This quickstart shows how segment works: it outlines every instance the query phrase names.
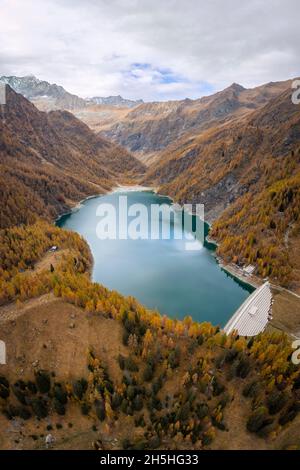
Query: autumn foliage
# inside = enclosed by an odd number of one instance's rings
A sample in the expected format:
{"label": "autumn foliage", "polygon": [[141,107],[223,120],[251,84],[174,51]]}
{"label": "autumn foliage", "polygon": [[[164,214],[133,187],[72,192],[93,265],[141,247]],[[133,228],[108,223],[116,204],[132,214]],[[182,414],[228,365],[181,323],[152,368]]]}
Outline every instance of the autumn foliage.
{"label": "autumn foliage", "polygon": [[[64,416],[71,402],[77,404],[83,415],[106,425],[108,429],[124,417],[129,417],[132,426],[143,429],[140,439],[132,439],[129,432],[123,443],[123,448],[157,448],[171,441],[173,446],[209,447],[219,433],[226,432],[231,426],[230,414],[231,404],[238,395],[243,396],[247,404],[247,418],[244,423],[245,429],[264,439],[276,439],[284,428],[295,420],[300,409],[300,378],[298,369],[290,360],[292,350],[289,339],[282,333],[264,333],[252,339],[238,337],[235,333],[228,336],[218,327],[207,323],[200,324],[187,317],[181,321],[161,316],[158,312],[148,311],[132,297],[125,297],[89,280],[90,255],[87,245],[78,235],[57,228],[40,221],[34,225],[2,230],[1,235],[1,302],[16,301],[21,302],[49,291],[87,312],[119,322],[123,329],[123,342],[128,354],[115,357],[121,372],[121,380],[112,380],[109,374],[110,364],[105,364],[90,349],[87,359],[87,374],[83,377],[78,377],[71,382],[57,382],[52,377],[52,371],[37,371],[34,377],[12,384],[4,377],[0,377],[0,396],[2,411],[9,420],[16,416],[26,420],[33,416],[43,419],[50,414]],[[65,250],[65,255],[52,273],[48,266],[37,277],[33,268],[53,243]]]}

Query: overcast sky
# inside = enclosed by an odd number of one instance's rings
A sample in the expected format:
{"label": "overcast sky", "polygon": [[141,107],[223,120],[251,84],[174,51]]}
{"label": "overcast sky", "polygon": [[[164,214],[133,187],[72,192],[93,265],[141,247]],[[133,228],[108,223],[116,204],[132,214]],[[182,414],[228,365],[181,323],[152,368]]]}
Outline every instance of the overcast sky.
{"label": "overcast sky", "polygon": [[250,87],[270,81],[282,80],[300,75],[300,0],[86,0],[0,0],[0,75],[34,75],[39,78],[62,85],[69,91],[82,96],[103,96],[119,94],[127,98],[141,98],[149,100],[181,99],[187,97],[196,98],[224,88],[234,82]]}

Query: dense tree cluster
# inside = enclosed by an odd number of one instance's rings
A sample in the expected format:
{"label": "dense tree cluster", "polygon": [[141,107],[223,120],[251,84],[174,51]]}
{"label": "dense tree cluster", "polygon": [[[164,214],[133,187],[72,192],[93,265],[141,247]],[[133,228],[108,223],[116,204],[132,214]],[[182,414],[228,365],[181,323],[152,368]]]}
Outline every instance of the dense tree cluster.
{"label": "dense tree cluster", "polygon": [[[167,148],[156,162],[149,167],[144,183],[157,185],[161,194],[167,194],[181,204],[187,203],[204,204],[207,217],[215,221],[211,234],[219,243],[218,253],[228,262],[232,261],[239,264],[252,263],[256,265],[256,272],[263,277],[270,277],[279,283],[299,290],[300,282],[299,270],[300,259],[296,252],[297,248],[291,253],[294,241],[299,243],[299,189],[300,167],[299,128],[299,109],[291,103],[289,89],[267,105],[243,118],[187,136],[180,138]],[[278,120],[274,116],[282,116]]]}
{"label": "dense tree cluster", "polygon": [[[117,359],[121,372],[121,380],[112,380],[106,367],[93,351],[88,351],[86,375],[70,382],[58,382],[55,378],[55,373],[39,369],[32,378],[9,383],[6,377],[0,376],[0,400],[2,412],[9,420],[15,417],[27,420],[34,416],[41,420],[50,415],[64,416],[70,402],[77,404],[82,414],[97,423],[105,423],[107,432],[122,422],[123,417],[130,418],[133,428],[140,428],[139,439],[133,439],[133,429],[122,429],[124,448],[142,449],[157,448],[171,442],[175,445],[193,446],[200,449],[209,446],[219,432],[226,432],[231,426],[231,405],[240,393],[247,399],[248,415],[244,425],[248,432],[254,433],[261,438],[275,439],[283,428],[295,419],[300,410],[300,372],[289,360],[291,350],[286,335],[275,333],[261,335],[254,339],[240,338],[236,335],[224,336],[217,328],[203,329],[194,336],[186,324],[182,333],[177,334],[176,347],[170,351],[169,344],[175,333],[163,331],[161,327],[149,325],[148,335],[141,335],[133,348],[128,345],[129,357],[120,355]],[[132,327],[139,329],[141,320],[136,310],[131,318]],[[130,316],[125,311],[119,320],[124,324]],[[176,363],[170,362],[170,356],[176,350]],[[151,372],[150,376],[144,377],[148,367]]]}
{"label": "dense tree cluster", "polygon": [[95,193],[101,193],[110,189],[119,181],[132,180],[144,172],[145,166],[123,148],[102,138],[92,131],[72,114],[64,111],[55,111],[48,113],[41,112],[31,103],[7,86],[6,91],[5,119],[0,119],[0,229],[23,223],[31,223],[39,216],[48,220],[69,209],[71,204]]}
{"label": "dense tree cluster", "polygon": [[[34,267],[37,262],[42,259],[50,248],[55,245],[60,249],[67,249],[66,255],[62,261],[61,273],[68,269],[67,267],[75,273],[87,271],[91,264],[91,256],[87,246],[80,236],[74,233],[65,231],[51,225],[45,222],[37,222],[32,225],[25,225],[8,229],[1,229],[0,234],[0,304],[16,299],[23,300],[39,295],[50,290],[55,280],[55,273],[50,272],[50,265],[41,273],[35,274]],[[76,264],[73,262],[76,258]]]}
{"label": "dense tree cluster", "polygon": [[0,159],[0,197],[1,201],[0,214],[0,229],[22,224],[33,224],[39,217],[49,221],[59,214],[65,212],[70,209],[69,201],[77,201],[95,193],[95,188],[89,184],[70,176],[67,180],[64,174],[57,173],[53,169],[37,165],[31,165],[17,161],[12,167],[8,166],[6,162],[2,164]]}
{"label": "dense tree cluster", "polygon": [[295,261],[291,255],[291,241],[299,237],[300,229],[300,174],[299,170],[300,156],[300,150],[293,157],[289,156],[278,161],[273,159],[261,170],[265,172],[265,181],[263,189],[258,188],[257,194],[247,193],[236,201],[221,217],[213,226],[211,236],[219,241],[218,253],[227,261],[232,261],[241,265],[250,263],[255,265],[257,274],[263,277],[269,277],[286,286],[292,286],[295,279],[294,265]]}
{"label": "dense tree cluster", "polygon": [[[286,335],[277,333],[264,333],[252,339],[239,337],[234,333],[228,336],[219,328],[207,323],[198,323],[188,316],[182,321],[162,316],[157,312],[147,310],[131,297],[125,297],[98,284],[91,282],[88,273],[91,260],[87,244],[77,235],[40,222],[34,225],[2,230],[1,235],[1,303],[14,299],[20,301],[51,291],[57,296],[89,312],[113,319],[121,324],[123,329],[123,346],[128,353],[116,355],[112,360],[117,361],[121,374],[121,380],[112,380],[108,373],[110,364],[105,364],[90,350],[88,354],[88,367],[86,376],[75,379],[72,383],[55,381],[52,372],[39,371],[32,377],[10,384],[5,376],[0,378],[0,399],[3,412],[10,419],[16,416],[26,420],[33,416],[43,419],[50,414],[64,415],[70,400],[78,404],[82,414],[108,426],[113,426],[124,417],[131,418],[133,427],[142,428],[143,437],[137,440],[127,435],[123,443],[124,448],[156,448],[169,442],[201,448],[210,445],[217,434],[230,428],[230,406],[236,396],[241,395],[247,404],[245,429],[263,438],[273,439],[296,418],[300,408],[300,372],[290,359],[292,353],[290,342]],[[47,267],[37,275],[32,268],[52,244],[68,249],[60,262],[53,271]]]}

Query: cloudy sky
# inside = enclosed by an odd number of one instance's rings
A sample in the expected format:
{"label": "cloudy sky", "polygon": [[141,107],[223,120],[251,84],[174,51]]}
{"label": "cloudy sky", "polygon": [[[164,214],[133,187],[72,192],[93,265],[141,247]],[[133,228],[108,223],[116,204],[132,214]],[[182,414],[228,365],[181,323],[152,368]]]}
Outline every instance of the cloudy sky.
{"label": "cloudy sky", "polygon": [[196,98],[224,88],[234,82],[250,87],[270,81],[280,80],[300,76],[300,0],[69,0],[0,0],[0,75],[34,75],[42,79],[63,85],[67,90],[82,96],[105,96],[118,93],[127,98],[141,98],[149,100],[181,99],[187,97]]}

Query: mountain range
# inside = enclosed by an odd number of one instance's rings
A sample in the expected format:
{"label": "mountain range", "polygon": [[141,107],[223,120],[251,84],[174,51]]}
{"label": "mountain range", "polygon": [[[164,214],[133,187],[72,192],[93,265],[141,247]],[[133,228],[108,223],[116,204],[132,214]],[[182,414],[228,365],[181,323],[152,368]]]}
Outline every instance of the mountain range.
{"label": "mountain range", "polygon": [[120,120],[113,122],[108,126],[104,122],[103,129],[96,127],[101,134],[117,142],[128,149],[145,162],[149,163],[155,160],[158,154],[180,138],[189,133],[199,134],[203,131],[230,120],[239,119],[250,112],[263,106],[271,99],[290,87],[291,81],[276,83],[272,83],[248,90],[237,84],[234,84],[222,91],[196,100],[187,99],[179,101],[156,102],[143,104],[130,111]]}
{"label": "mountain range", "polygon": [[220,243],[218,253],[228,262],[233,261],[241,265],[249,263],[254,264],[262,277],[270,276],[278,282],[300,290],[300,236],[300,107],[293,104],[291,98],[292,91],[288,86],[285,91],[272,98],[263,106],[248,112],[244,112],[237,117],[233,116],[198,133],[184,135],[157,155],[156,160],[148,169],[143,183],[155,185],[160,193],[167,194],[179,203],[203,203],[205,207],[205,218],[212,223],[211,236]]}
{"label": "mountain range", "polygon": [[[300,275],[300,107],[291,102],[291,81],[285,81],[247,90],[235,84],[221,92],[202,99],[160,103],[143,103],[132,109],[105,104],[92,104],[69,111],[62,109],[45,112],[6,84],[6,104],[0,107],[0,306],[1,345],[10,359],[0,366],[0,449],[42,449],[49,431],[54,434],[56,449],[150,450],[155,449],[199,450],[206,449],[299,449],[300,373],[291,360],[295,353],[291,344],[300,332],[299,308]],[[53,218],[73,207],[85,197],[108,192],[119,184],[146,184],[182,203],[205,203],[206,221],[211,223],[209,236],[218,243],[217,253],[221,261],[241,266],[253,264],[257,275],[271,280],[274,293],[273,317],[265,331],[254,337],[243,337],[234,332],[229,335],[209,322],[199,323],[188,317],[181,321],[147,309],[131,296],[125,297],[91,280],[92,258],[88,244],[78,233],[54,227]]]}
{"label": "mountain range", "polygon": [[14,91],[7,84],[6,89],[6,103],[0,125],[0,159],[1,175],[0,194],[2,203],[0,212],[1,227],[32,221],[36,216],[53,217],[64,211],[84,197],[109,190],[119,182],[124,182],[144,172],[144,165],[120,146],[98,136],[72,114],[66,111],[52,111],[48,113],[40,111],[24,97]]}
{"label": "mountain range", "polygon": [[[152,186],[180,203],[205,203],[206,221],[212,223],[211,234],[219,244],[218,253],[224,260],[242,265],[248,263],[254,264],[259,275],[272,278],[279,283],[300,291],[299,227],[300,147],[300,108],[292,103],[291,79],[284,82],[272,82],[249,90],[236,83],[218,93],[195,100],[142,103],[133,108],[117,107],[111,104],[96,104],[72,110],[73,114],[66,111],[41,112],[24,98],[8,88],[8,102],[5,119],[1,124],[1,164],[9,177],[4,178],[1,190],[4,201],[10,201],[13,210],[7,202],[2,209],[6,214],[3,227],[11,220],[19,222],[15,205],[31,197],[32,204],[27,204],[21,220],[31,218],[30,211],[42,214],[46,205],[46,213],[56,214],[86,195],[106,191],[119,182],[138,181]],[[23,198],[12,195],[18,189]]]}
{"label": "mountain range", "polygon": [[133,100],[125,99],[121,96],[117,95],[115,96],[101,97],[97,97],[87,98],[86,102],[98,105],[103,105],[119,107],[132,108],[140,104],[144,104],[142,99],[137,100]]}
{"label": "mountain range", "polygon": [[132,108],[144,102],[141,100],[136,101],[122,98],[120,95],[116,96],[102,97],[93,97],[85,99],[79,97],[66,91],[63,87],[56,84],[51,84],[47,81],[41,80],[32,75],[22,77],[12,76],[0,76],[0,83],[9,85],[12,89],[21,94],[37,106],[37,108],[43,111],[58,110],[70,110],[68,111],[78,110],[93,105],[102,105],[118,107]]}
{"label": "mountain range", "polygon": [[86,102],[81,98],[68,92],[61,86],[55,84],[51,84],[46,81],[37,79],[34,75],[24,76],[26,77],[6,76],[0,77],[0,82],[9,85],[12,89],[21,94],[36,105],[39,109],[48,111],[49,110],[58,109],[71,110],[81,108],[86,106]]}

